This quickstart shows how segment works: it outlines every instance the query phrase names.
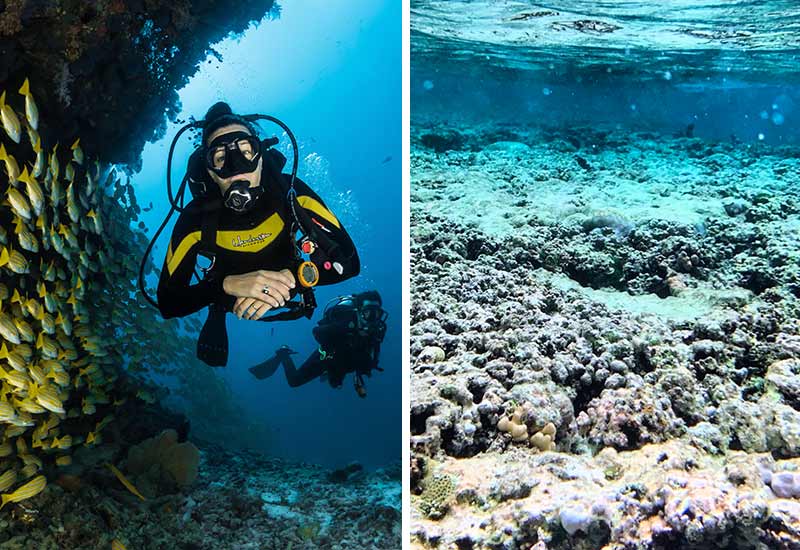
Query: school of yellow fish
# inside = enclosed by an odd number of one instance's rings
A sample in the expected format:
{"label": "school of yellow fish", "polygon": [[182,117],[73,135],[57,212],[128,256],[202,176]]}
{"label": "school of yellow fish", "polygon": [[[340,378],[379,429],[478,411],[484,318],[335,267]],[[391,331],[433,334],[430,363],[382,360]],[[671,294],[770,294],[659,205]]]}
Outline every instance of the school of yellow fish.
{"label": "school of yellow fish", "polygon": [[[130,182],[122,185],[114,170],[86,157],[76,137],[69,147],[59,149],[59,143],[45,144],[39,134],[39,113],[27,79],[18,90],[19,103],[24,103],[24,110],[16,111],[10,90],[0,92],[0,233],[0,490],[1,506],[33,497],[46,489],[46,473],[71,464],[71,450],[79,446],[100,445],[103,430],[114,420],[113,411],[137,392],[119,381],[121,371],[142,372],[146,365],[165,364],[184,353],[186,342],[167,337],[154,312],[135,291],[139,254],[145,243],[144,236],[130,229],[139,212]],[[152,402],[152,395],[140,390],[137,397]],[[73,426],[92,426],[79,432]]]}

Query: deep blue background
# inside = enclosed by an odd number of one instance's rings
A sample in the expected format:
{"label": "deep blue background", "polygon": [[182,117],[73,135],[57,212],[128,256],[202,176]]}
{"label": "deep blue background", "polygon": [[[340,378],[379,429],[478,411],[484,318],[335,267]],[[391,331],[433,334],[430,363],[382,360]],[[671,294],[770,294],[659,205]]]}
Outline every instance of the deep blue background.
{"label": "deep blue background", "polygon": [[[178,119],[200,118],[214,101],[226,100],[236,112],[270,114],[286,122],[300,142],[300,168],[298,175],[319,193],[349,231],[357,245],[362,263],[361,275],[340,285],[318,288],[319,309],[312,320],[267,324],[227,317],[231,349],[228,367],[217,372],[227,379],[243,408],[273,430],[268,449],[275,455],[334,467],[355,460],[375,468],[401,459],[401,99],[401,3],[393,0],[294,0],[283,4],[279,19],[266,19],[243,34],[213,46],[222,56],[222,62],[211,56],[180,94],[183,110]],[[310,333],[330,297],[374,288],[380,291],[390,317],[380,365],[386,370],[367,379],[368,399],[358,399],[349,376],[340,391],[315,381],[302,388],[289,388],[282,372],[264,382],[253,379],[245,368],[271,355],[284,342],[299,351],[298,363],[317,347]],[[171,124],[164,139],[145,148],[142,171],[133,178],[139,201],[145,206],[152,200],[154,209],[142,215],[151,235],[168,211],[164,174],[169,144],[180,125]],[[176,151],[174,177],[179,184],[192,141],[184,138]],[[162,265],[168,239],[165,232],[153,254],[157,264]],[[282,135],[278,127],[264,123],[264,135]],[[291,158],[286,136],[279,146]]]}

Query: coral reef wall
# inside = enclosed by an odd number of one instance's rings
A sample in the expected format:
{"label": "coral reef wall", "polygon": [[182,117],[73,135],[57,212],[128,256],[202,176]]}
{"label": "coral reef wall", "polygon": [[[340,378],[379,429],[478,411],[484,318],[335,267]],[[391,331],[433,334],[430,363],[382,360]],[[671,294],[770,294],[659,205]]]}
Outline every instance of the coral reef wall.
{"label": "coral reef wall", "polygon": [[58,136],[82,136],[82,145],[106,162],[127,164],[136,169],[144,142],[157,138],[165,130],[166,116],[174,120],[179,109],[177,92],[195,72],[197,63],[206,57],[210,44],[217,42],[231,32],[241,32],[254,20],[277,8],[273,0],[234,2],[213,1],[109,0],[76,1],[0,0],[0,83],[20,83],[28,76],[46,126],[39,130],[45,142],[55,142]]}

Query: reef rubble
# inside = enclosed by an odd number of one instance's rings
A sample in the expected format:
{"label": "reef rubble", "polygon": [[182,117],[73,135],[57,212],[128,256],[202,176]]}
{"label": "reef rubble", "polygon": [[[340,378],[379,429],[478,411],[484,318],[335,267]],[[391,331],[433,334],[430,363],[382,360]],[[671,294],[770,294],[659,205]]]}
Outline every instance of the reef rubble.
{"label": "reef rubble", "polygon": [[784,549],[800,547],[799,493],[800,414],[796,373],[800,367],[800,240],[800,152],[797,148],[735,143],[711,143],[695,138],[599,128],[540,128],[509,123],[464,127],[419,119],[412,124],[411,317],[412,544],[414,548],[527,549]]}
{"label": "reef rubble", "polygon": [[298,550],[316,548],[331,550],[363,549],[394,550],[400,547],[400,526],[401,490],[399,465],[339,480],[329,471],[318,466],[275,459],[253,452],[228,450],[217,445],[200,443],[199,475],[194,483],[180,491],[171,485],[160,486],[158,496],[142,501],[131,493],[100,463],[119,452],[113,445],[105,445],[85,454],[86,461],[79,475],[63,476],[41,494],[22,503],[9,505],[10,513],[0,518],[0,548],[26,550],[93,550],[110,547],[114,539],[131,549],[164,550]]}

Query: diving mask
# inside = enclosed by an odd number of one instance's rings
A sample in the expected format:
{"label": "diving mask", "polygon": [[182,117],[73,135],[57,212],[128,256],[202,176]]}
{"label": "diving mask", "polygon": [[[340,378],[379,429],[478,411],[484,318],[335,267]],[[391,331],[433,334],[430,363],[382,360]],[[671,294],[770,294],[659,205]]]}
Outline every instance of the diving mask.
{"label": "diving mask", "polygon": [[252,172],[257,169],[261,154],[261,143],[257,137],[242,131],[237,131],[224,134],[217,137],[210,143],[206,149],[205,159],[207,168],[221,178],[228,178],[240,174]]}

